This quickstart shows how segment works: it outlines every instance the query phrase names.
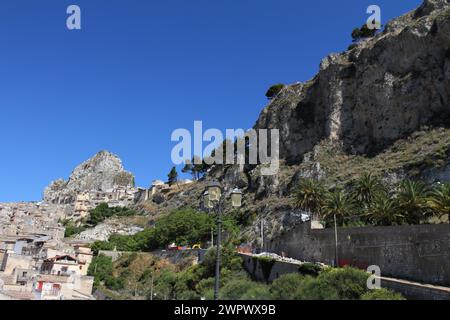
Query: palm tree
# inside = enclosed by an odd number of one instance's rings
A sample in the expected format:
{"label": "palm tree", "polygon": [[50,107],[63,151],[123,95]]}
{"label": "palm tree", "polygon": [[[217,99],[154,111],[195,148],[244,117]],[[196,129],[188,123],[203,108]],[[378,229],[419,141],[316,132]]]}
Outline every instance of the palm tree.
{"label": "palm tree", "polygon": [[423,182],[419,181],[412,181],[408,180],[401,183],[400,188],[398,195],[398,202],[399,206],[400,214],[404,215],[407,223],[412,224],[419,224],[423,221],[425,221],[430,217],[431,213],[430,207],[428,205],[428,199],[429,189]]}
{"label": "palm tree", "polygon": [[430,193],[429,197],[428,204],[435,214],[441,218],[446,215],[450,222],[450,183],[443,183],[445,184],[440,184],[433,189]]}
{"label": "palm tree", "polygon": [[380,192],[384,192],[385,188],[382,183],[379,179],[374,177],[371,173],[366,173],[361,177],[360,177],[353,188],[353,195],[354,197],[362,207],[367,208],[370,204]]}
{"label": "palm tree", "polygon": [[351,216],[355,211],[355,204],[354,199],[350,196],[342,189],[337,190],[329,193],[325,201],[322,211],[324,217],[326,221],[330,221],[336,217],[338,224],[343,225],[345,216]]}
{"label": "palm tree", "polygon": [[296,205],[301,209],[310,212],[319,214],[325,198],[326,190],[322,183],[317,180],[309,179],[303,179],[300,183],[296,191],[295,196]]}
{"label": "palm tree", "polygon": [[377,194],[371,203],[366,215],[369,221],[374,224],[380,226],[388,226],[396,224],[400,224],[403,219],[403,215],[399,213],[396,200],[391,197],[386,191],[381,193]]}

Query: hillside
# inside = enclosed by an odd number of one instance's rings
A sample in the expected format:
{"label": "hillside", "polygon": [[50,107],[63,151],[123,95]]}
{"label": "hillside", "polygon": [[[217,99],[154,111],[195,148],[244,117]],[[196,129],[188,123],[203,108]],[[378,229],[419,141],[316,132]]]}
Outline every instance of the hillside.
{"label": "hillside", "polygon": [[[330,55],[321,61],[320,71],[312,80],[287,86],[265,107],[255,125],[255,129],[280,129],[280,146],[281,166],[278,174],[271,176],[261,176],[259,166],[245,166],[243,173],[235,166],[213,166],[205,177],[191,186],[183,186],[181,190],[163,195],[164,201],[158,204],[151,200],[139,203],[139,207],[155,218],[177,208],[185,206],[199,208],[201,196],[209,181],[217,178],[229,193],[236,185],[244,190],[244,204],[241,211],[250,223],[244,233],[253,241],[259,232],[259,217],[265,217],[269,237],[275,237],[285,229],[298,222],[300,213],[293,204],[292,198],[293,192],[302,178],[317,178],[331,186],[346,186],[365,173],[370,173],[383,179],[390,186],[403,179],[421,180],[430,183],[450,181],[450,37],[450,5],[444,0],[427,0],[420,8],[388,23],[383,31],[371,39],[363,41],[344,53]],[[225,211],[231,212],[229,204]]]}

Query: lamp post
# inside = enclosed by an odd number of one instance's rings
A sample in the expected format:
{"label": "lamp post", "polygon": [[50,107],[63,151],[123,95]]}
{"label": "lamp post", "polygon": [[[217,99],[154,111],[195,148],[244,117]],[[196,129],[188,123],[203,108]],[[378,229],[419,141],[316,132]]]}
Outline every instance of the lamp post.
{"label": "lamp post", "polygon": [[338,247],[338,242],[337,227],[337,223],[336,214],[334,214],[334,219],[335,243],[335,261],[336,267],[339,267]]}
{"label": "lamp post", "polygon": [[[219,300],[220,274],[220,262],[221,238],[222,218],[224,202],[225,194],[223,189],[219,182],[213,180],[208,186],[206,191],[204,194],[204,202],[206,207],[214,210],[216,214],[217,218],[216,223],[217,223],[216,246],[216,256],[215,277],[214,300]],[[242,203],[242,192],[238,189],[234,189],[231,194],[232,206],[235,207],[240,207]]]}

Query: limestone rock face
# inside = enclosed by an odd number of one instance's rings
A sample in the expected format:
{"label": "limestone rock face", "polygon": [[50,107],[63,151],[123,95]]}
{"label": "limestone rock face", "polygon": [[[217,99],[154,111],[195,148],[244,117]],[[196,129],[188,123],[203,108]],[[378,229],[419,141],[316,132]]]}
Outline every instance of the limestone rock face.
{"label": "limestone rock face", "polygon": [[423,125],[450,125],[450,3],[446,0],[426,0],[420,8],[388,23],[385,30],[372,39],[359,43],[355,48],[341,54],[332,54],[322,61],[318,75],[306,83],[298,83],[284,88],[263,111],[256,123],[255,129],[280,129],[280,156],[290,163],[300,163],[305,153],[310,152],[319,141],[326,139],[339,141],[346,150],[352,153],[373,154],[381,151],[395,141],[417,130]]}
{"label": "limestone rock face", "polygon": [[93,157],[75,168],[69,179],[67,181],[60,179],[53,182],[44,190],[44,201],[48,203],[73,203],[76,199],[77,194],[89,191],[99,191],[108,192],[117,187],[133,187],[133,175],[124,170],[121,160],[115,155],[107,151],[101,151]]}

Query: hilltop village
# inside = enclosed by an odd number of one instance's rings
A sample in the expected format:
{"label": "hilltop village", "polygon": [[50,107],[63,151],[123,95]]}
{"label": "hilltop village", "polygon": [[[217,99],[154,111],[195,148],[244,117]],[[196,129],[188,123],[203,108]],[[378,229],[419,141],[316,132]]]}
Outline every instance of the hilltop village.
{"label": "hilltop village", "polygon": [[132,175],[124,171],[119,158],[111,153],[103,151],[77,168],[68,181],[58,180],[45,189],[43,202],[33,203],[0,203],[0,299],[51,300],[65,299],[88,300],[94,299],[92,293],[94,278],[86,275],[94,255],[89,247],[89,241],[64,238],[65,228],[62,222],[67,220],[78,223],[88,215],[90,210],[105,202],[109,207],[129,207],[141,199],[145,200],[156,190],[170,189],[169,185],[157,180],[154,187],[150,190],[134,187]]}

